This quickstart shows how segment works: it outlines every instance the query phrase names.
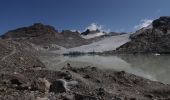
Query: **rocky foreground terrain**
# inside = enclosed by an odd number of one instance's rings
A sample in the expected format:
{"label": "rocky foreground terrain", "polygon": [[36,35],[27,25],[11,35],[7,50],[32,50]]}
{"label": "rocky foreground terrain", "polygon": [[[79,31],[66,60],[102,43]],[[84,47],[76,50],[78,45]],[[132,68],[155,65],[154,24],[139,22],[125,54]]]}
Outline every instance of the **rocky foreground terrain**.
{"label": "rocky foreground terrain", "polygon": [[87,66],[85,65],[80,68],[75,68],[72,65],[68,64],[61,69],[56,71],[50,70],[39,59],[38,55],[35,54],[35,52],[31,52],[28,50],[22,48],[29,48],[23,44],[9,39],[5,40],[1,39],[0,42],[0,56],[1,60],[0,63],[1,67],[0,74],[0,100],[160,100],[166,100],[170,99],[170,85],[165,84],[158,82],[152,81],[121,71],[120,72],[109,70],[102,70],[92,66]]}
{"label": "rocky foreground terrain", "polygon": [[[88,66],[80,68],[76,68],[72,67],[70,65],[58,71],[51,71],[47,69],[30,69],[23,72],[19,72],[7,73],[1,72],[0,91],[0,100],[166,100],[170,99],[170,86],[162,83],[158,82],[151,81],[125,72],[124,71],[118,72],[105,70],[101,70],[94,67],[90,67]],[[64,79],[67,83],[72,82],[71,85],[62,86],[65,84]],[[62,82],[56,79],[62,79]]]}

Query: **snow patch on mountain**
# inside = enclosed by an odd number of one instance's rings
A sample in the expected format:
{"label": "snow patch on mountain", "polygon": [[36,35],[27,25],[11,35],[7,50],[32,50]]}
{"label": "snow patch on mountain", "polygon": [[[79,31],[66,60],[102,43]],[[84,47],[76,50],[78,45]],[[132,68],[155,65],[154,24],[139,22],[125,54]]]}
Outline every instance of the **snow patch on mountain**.
{"label": "snow patch on mountain", "polygon": [[134,29],[137,30],[150,26],[152,24],[153,20],[149,19],[144,19],[140,21],[142,22],[138,25],[134,26]]}

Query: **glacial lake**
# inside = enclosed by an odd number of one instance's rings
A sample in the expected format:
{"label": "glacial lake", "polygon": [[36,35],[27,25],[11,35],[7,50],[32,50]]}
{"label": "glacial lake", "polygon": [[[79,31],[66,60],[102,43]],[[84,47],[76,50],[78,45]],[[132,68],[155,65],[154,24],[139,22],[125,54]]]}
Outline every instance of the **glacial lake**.
{"label": "glacial lake", "polygon": [[55,56],[53,55],[49,57],[46,56],[42,57],[43,62],[47,65],[50,70],[56,70],[66,66],[67,63],[69,63],[74,67],[81,67],[90,66],[97,67],[103,69],[109,69],[121,71],[123,70],[129,73],[131,73],[149,79],[156,81],[160,81],[161,82],[170,84],[170,55],[162,55],[158,56],[152,55],[128,55],[110,56],[97,56],[99,55],[92,56],[88,55],[82,56],[73,57],[65,56]]}

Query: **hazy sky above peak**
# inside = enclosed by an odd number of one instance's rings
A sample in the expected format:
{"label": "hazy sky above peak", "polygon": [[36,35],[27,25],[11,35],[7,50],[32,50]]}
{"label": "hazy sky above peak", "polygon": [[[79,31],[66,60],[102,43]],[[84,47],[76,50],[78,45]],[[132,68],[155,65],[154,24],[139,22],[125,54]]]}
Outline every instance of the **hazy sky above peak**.
{"label": "hazy sky above peak", "polygon": [[1,0],[0,5],[0,33],[2,34],[12,29],[18,28],[20,27],[32,25],[34,23],[40,22],[46,24],[52,25],[53,26],[58,30],[67,29],[74,30],[78,30],[82,31],[88,27],[95,25],[103,30],[109,31],[122,32],[129,32],[134,31],[143,26],[145,26],[152,22],[152,20],[153,20],[160,17],[161,16],[166,16],[170,15],[170,0]]}

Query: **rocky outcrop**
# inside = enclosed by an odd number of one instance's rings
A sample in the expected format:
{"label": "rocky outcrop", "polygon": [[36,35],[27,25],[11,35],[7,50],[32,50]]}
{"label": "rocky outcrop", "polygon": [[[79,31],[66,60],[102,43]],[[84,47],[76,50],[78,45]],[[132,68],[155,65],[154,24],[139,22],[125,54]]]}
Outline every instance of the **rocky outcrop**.
{"label": "rocky outcrop", "polygon": [[130,36],[131,40],[131,41],[123,45],[118,48],[117,48],[116,52],[121,53],[166,53],[170,53],[170,17],[161,17],[158,19],[153,21],[152,26],[154,27],[149,28],[145,28],[141,29],[135,33]]}

